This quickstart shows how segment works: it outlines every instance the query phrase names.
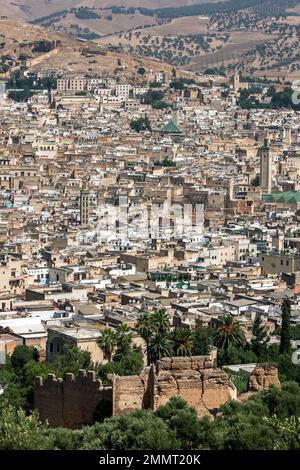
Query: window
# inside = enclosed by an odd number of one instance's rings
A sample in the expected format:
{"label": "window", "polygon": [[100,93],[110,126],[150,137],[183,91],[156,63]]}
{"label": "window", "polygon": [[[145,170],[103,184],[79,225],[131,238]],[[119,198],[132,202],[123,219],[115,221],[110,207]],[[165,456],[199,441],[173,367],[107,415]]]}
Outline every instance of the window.
{"label": "window", "polygon": [[49,348],[51,354],[53,351],[53,344],[52,341],[49,345]]}

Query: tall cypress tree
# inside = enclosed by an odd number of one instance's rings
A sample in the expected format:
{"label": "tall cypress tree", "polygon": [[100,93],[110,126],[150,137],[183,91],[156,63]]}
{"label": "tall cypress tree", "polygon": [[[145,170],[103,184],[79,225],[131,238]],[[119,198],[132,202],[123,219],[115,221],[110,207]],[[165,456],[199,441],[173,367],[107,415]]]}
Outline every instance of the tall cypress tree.
{"label": "tall cypress tree", "polygon": [[282,303],[282,322],[281,329],[280,348],[280,352],[281,354],[289,351],[290,349],[291,334],[290,329],[290,324],[291,306],[289,298],[285,298]]}
{"label": "tall cypress tree", "polygon": [[264,353],[267,347],[267,345],[269,341],[269,336],[260,316],[256,315],[255,319],[252,326],[252,333],[251,348],[254,353],[259,357]]}

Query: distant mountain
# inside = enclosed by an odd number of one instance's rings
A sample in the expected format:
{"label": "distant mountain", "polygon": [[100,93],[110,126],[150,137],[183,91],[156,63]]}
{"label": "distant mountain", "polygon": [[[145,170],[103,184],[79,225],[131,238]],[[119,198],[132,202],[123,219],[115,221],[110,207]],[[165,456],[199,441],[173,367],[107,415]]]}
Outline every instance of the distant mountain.
{"label": "distant mountain", "polygon": [[148,59],[154,59],[182,69],[194,72],[209,72],[214,71],[225,74],[238,70],[244,74],[266,75],[272,77],[282,76],[290,80],[297,79],[300,73],[300,0],[64,0],[0,0],[0,16],[6,16],[11,20],[20,20],[36,26],[46,28],[75,40],[96,42],[105,49]]}
{"label": "distant mountain", "polygon": [[161,23],[164,19],[161,15],[167,9],[178,11],[186,7],[220,3],[220,0],[16,0],[9,2],[5,0],[0,0],[0,16],[5,17],[10,20],[21,20],[55,30],[64,34],[69,34],[75,37],[94,40],[100,37],[145,27]]}
{"label": "distant mountain", "polygon": [[171,7],[176,7],[201,3],[205,3],[210,0],[14,0],[13,2],[8,0],[0,0],[0,16],[6,16],[11,19],[22,19],[29,20],[50,15],[54,13],[72,8],[78,8],[83,7],[100,9],[115,6],[123,6],[127,8],[132,7],[142,7],[152,9]]}

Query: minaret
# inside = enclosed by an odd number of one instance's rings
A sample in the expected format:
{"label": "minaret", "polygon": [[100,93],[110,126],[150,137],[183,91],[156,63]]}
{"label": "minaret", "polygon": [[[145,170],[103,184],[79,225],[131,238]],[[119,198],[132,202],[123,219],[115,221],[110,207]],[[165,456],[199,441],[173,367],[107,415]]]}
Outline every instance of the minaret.
{"label": "minaret", "polygon": [[284,234],[278,230],[276,231],[276,235],[272,236],[272,248],[279,252],[283,250],[284,248]]}
{"label": "minaret", "polygon": [[177,104],[176,104],[172,111],[172,119],[174,123],[175,123],[177,127],[178,125],[178,124],[179,118],[178,120],[179,114],[179,110]]}
{"label": "minaret", "polygon": [[233,80],[233,87],[235,91],[238,91],[240,88],[240,76],[238,72],[237,71],[234,75]]}
{"label": "minaret", "polygon": [[88,225],[89,223],[89,212],[90,198],[90,194],[87,188],[87,184],[86,179],[83,184],[83,188],[81,192],[80,193],[80,224],[83,225]]}
{"label": "minaret", "polygon": [[264,142],[264,146],[260,148],[260,186],[264,192],[269,193],[272,191],[272,156],[270,146],[270,142],[267,137]]}
{"label": "minaret", "polygon": [[232,178],[228,181],[226,194],[225,203],[226,208],[229,208],[231,205],[232,200],[233,202],[234,196],[234,182]]}
{"label": "minaret", "polygon": [[293,145],[292,144],[292,129],[289,127],[288,126],[285,130],[285,144],[289,146]]}

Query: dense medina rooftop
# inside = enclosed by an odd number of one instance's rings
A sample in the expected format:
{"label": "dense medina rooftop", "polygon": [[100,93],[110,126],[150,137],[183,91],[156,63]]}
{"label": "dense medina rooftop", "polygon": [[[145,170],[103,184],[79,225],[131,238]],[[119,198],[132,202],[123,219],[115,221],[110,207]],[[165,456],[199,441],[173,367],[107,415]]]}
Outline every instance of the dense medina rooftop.
{"label": "dense medina rooftop", "polygon": [[[164,75],[158,102],[152,86],[153,73],[146,69],[142,88],[131,80],[101,76],[92,78],[57,73],[58,85],[48,94],[35,91],[25,102],[15,102],[9,94],[1,98],[0,168],[0,400],[7,398],[12,407],[21,406],[28,415],[33,408],[38,411],[42,423],[48,420],[50,429],[31,418],[33,428],[40,426],[35,448],[44,447],[38,439],[39,433],[52,449],[56,426],[62,426],[76,449],[101,446],[86,437],[88,424],[93,436],[95,420],[109,418],[107,422],[97,424],[102,439],[107,426],[114,426],[125,412],[124,423],[141,420],[141,427],[166,437],[166,448],[215,448],[216,434],[225,448],[273,448],[276,438],[282,447],[271,412],[264,411],[266,420],[256,414],[251,432],[266,426],[259,439],[230,441],[230,418],[249,420],[249,408],[266,409],[268,395],[275,392],[279,424],[291,417],[289,401],[299,393],[299,372],[291,360],[299,333],[299,184],[300,166],[299,111],[280,112],[273,110],[239,109],[240,92],[250,85],[227,78],[226,87],[216,79],[212,85],[205,83],[174,89],[171,76]],[[201,430],[207,415],[209,429],[190,445],[185,438],[175,438],[163,413],[179,416],[182,405],[189,418],[184,423],[185,428],[192,422]],[[220,409],[227,402],[228,418],[219,418]],[[0,408],[0,421],[9,412]],[[112,447],[118,448],[110,431]],[[239,415],[234,410],[235,405],[242,408]],[[21,439],[14,446],[26,446]],[[100,441],[102,449],[111,445]],[[60,438],[55,446],[63,447]]]}

